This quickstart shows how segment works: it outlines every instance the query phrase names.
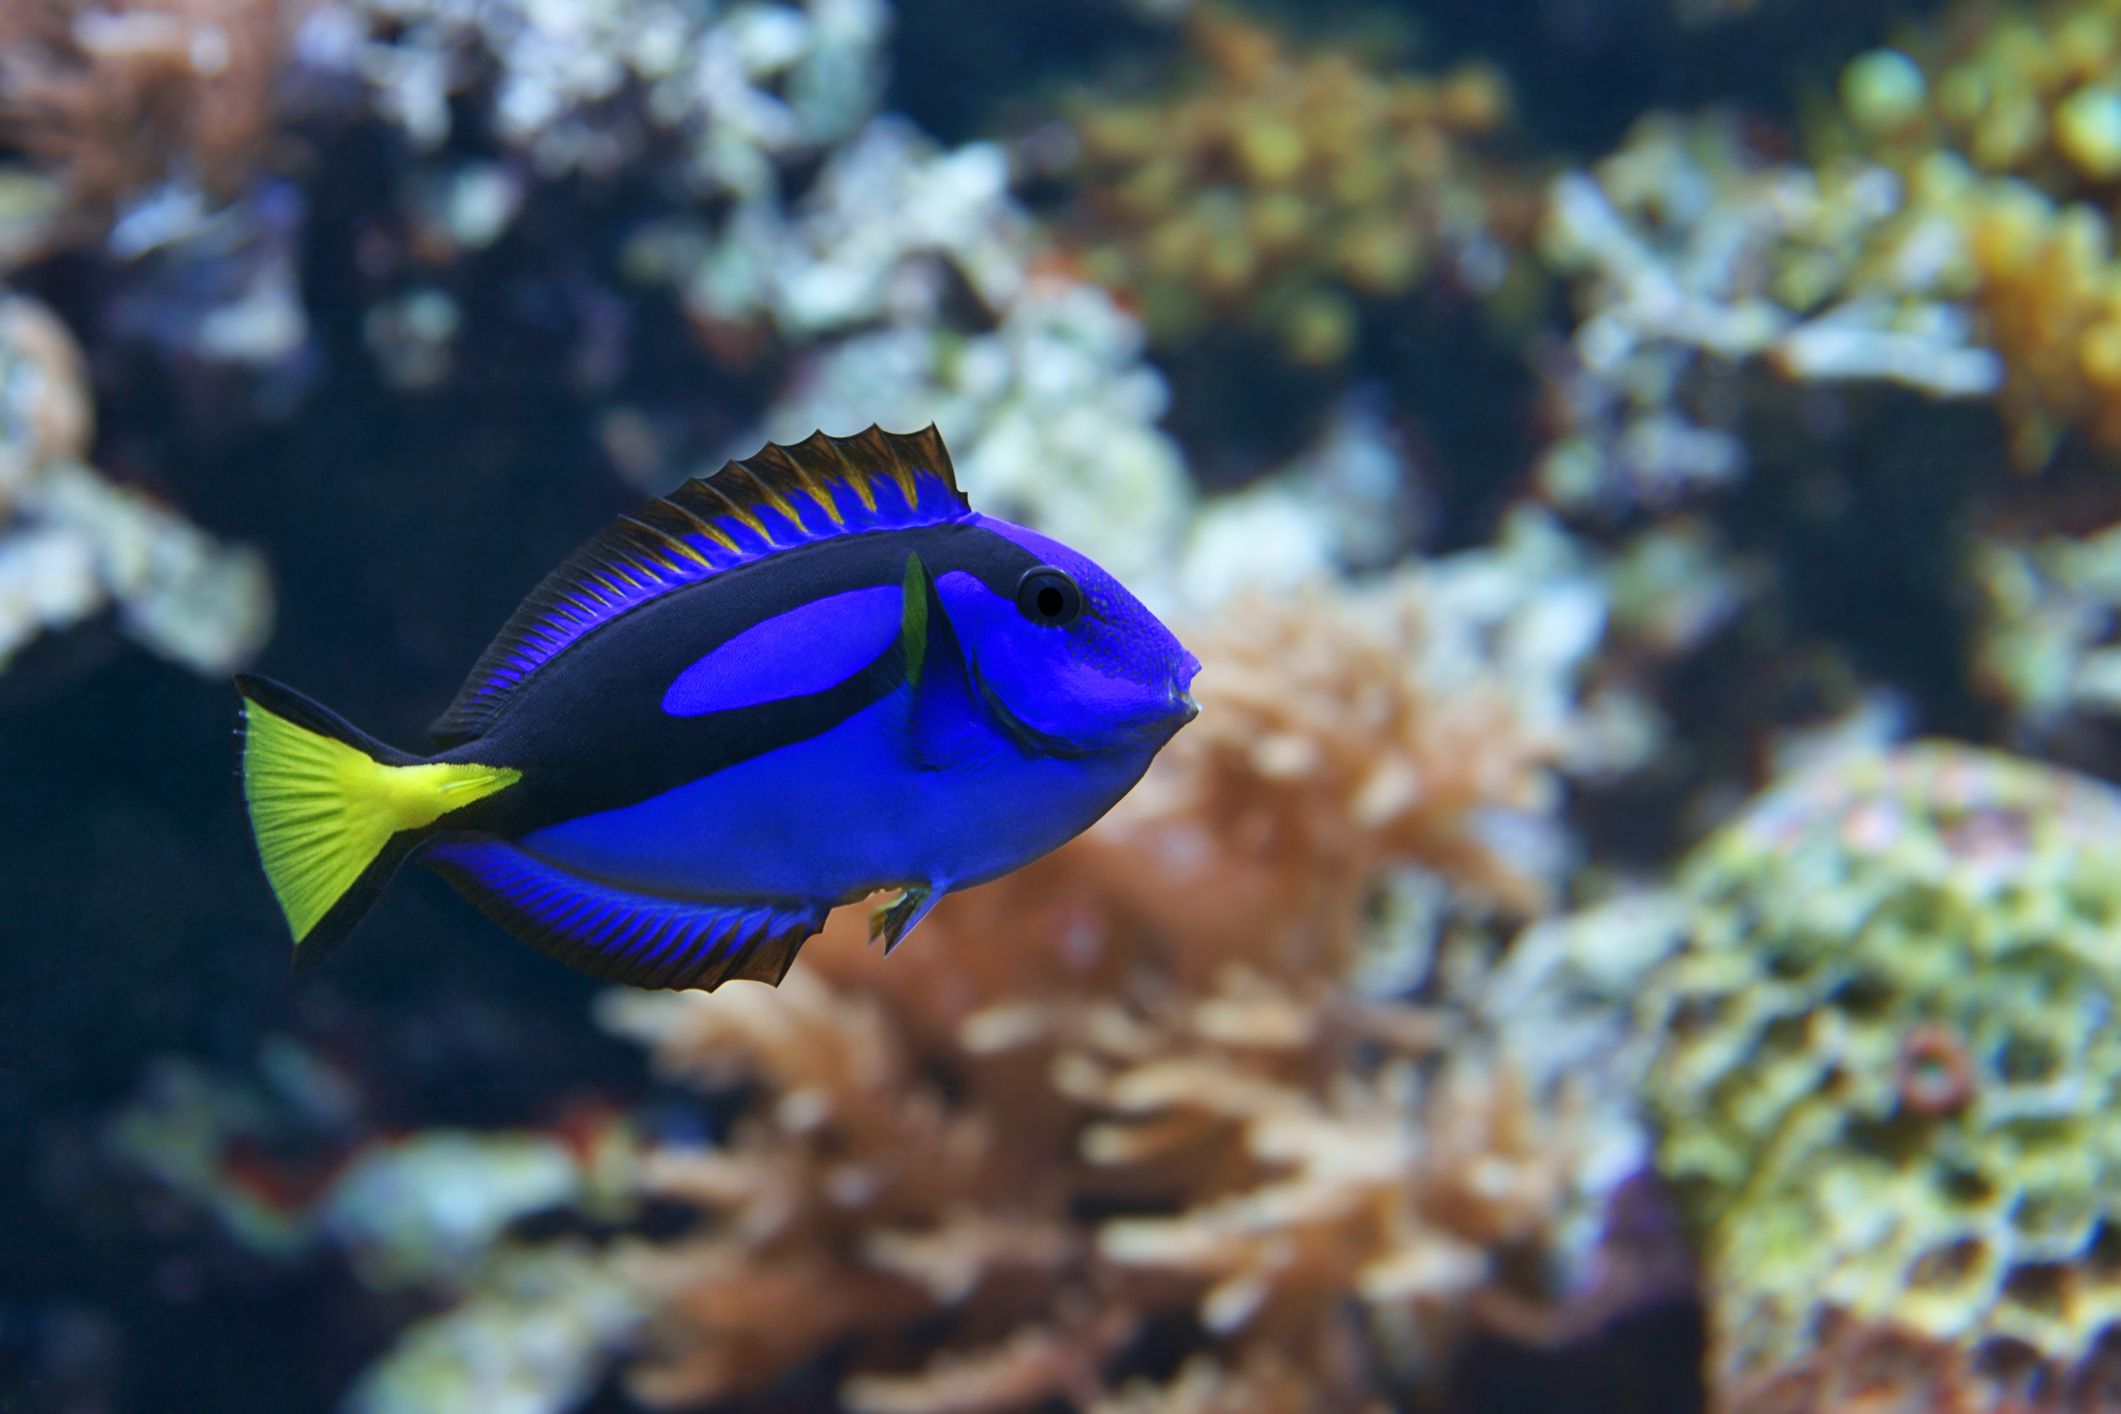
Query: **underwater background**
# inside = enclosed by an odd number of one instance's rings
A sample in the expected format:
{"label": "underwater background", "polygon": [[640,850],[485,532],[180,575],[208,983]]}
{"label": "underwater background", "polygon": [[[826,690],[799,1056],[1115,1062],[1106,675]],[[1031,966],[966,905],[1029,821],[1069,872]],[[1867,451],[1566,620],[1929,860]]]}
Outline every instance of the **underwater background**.
{"label": "underwater background", "polygon": [[[2121,1411],[2121,374],[2121,0],[1073,0],[0,0],[0,1411],[285,1410],[1432,1411]],[[776,990],[615,991],[519,947],[426,874],[401,881],[345,953],[299,979],[250,846],[235,769],[236,670],[267,671],[410,747],[527,588],[613,515],[769,441],[935,422],[974,504],[1078,545],[1135,589],[1200,655],[1202,714],[1104,823],[1021,873],[951,899],[887,962],[847,909]]]}

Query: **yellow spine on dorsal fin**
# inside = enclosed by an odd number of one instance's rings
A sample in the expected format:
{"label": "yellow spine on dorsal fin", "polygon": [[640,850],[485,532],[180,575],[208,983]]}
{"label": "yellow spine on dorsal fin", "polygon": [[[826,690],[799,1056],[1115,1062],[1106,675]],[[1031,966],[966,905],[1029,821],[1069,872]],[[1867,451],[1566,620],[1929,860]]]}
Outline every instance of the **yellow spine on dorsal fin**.
{"label": "yellow spine on dorsal fin", "polygon": [[519,770],[466,763],[384,764],[356,747],[299,725],[251,698],[246,701],[243,761],[244,790],[264,871],[299,946],[398,833],[419,828],[519,781]]}

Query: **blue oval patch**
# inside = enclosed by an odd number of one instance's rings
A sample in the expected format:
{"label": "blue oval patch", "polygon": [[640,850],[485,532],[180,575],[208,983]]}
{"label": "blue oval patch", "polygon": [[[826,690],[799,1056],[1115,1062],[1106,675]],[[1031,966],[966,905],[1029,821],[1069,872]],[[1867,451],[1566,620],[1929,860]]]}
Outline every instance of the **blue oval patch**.
{"label": "blue oval patch", "polygon": [[831,688],[872,662],[895,640],[901,629],[902,593],[896,584],[841,592],[806,603],[741,631],[686,668],[667,688],[661,707],[668,716],[689,717],[801,696]]}

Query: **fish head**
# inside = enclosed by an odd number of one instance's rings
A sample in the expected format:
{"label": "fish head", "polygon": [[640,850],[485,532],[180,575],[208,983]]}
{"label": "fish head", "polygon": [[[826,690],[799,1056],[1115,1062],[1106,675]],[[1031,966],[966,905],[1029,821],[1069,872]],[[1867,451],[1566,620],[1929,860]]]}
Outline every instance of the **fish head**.
{"label": "fish head", "polygon": [[1200,711],[1189,690],[1201,663],[1158,618],[1116,579],[1086,556],[1041,534],[983,516],[980,522],[1029,553],[1008,594],[966,574],[947,575],[938,586],[991,705],[1024,728],[1020,739],[1060,754],[1138,756],[1143,763]]}

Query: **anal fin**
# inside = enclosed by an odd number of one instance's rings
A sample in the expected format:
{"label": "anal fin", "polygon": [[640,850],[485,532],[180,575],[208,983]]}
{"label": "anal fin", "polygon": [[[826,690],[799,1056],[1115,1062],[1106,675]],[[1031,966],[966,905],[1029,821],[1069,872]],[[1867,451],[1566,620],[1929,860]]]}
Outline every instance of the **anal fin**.
{"label": "anal fin", "polygon": [[421,858],[495,921],[523,941],[570,966],[602,978],[642,988],[712,990],[728,980],[748,979],[779,985],[804,941],[821,929],[828,908],[801,900],[704,901],[663,898],[581,878],[506,841],[484,838],[438,840]]}

